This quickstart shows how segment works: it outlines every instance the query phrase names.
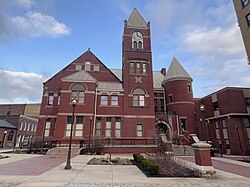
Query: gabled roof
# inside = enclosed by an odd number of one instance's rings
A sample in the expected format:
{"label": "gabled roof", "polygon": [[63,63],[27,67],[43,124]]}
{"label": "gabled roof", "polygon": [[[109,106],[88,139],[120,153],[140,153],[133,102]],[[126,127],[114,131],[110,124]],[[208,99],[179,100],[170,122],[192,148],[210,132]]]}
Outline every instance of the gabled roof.
{"label": "gabled roof", "polygon": [[127,25],[127,26],[134,27],[147,28],[147,25],[144,19],[141,15],[136,8],[134,8],[128,20]]}
{"label": "gabled roof", "polygon": [[62,81],[77,82],[94,82],[95,84],[96,80],[96,79],[88,73],[87,72],[82,70],[83,71],[79,71],[69,75],[62,78]]}
{"label": "gabled roof", "polygon": [[17,127],[11,123],[6,120],[4,120],[0,119],[0,128],[14,129],[17,129]]}
{"label": "gabled roof", "polygon": [[190,76],[179,62],[174,56],[173,59],[169,68],[164,78],[164,82],[169,81],[175,79],[188,79],[192,81],[192,80],[191,76]]}

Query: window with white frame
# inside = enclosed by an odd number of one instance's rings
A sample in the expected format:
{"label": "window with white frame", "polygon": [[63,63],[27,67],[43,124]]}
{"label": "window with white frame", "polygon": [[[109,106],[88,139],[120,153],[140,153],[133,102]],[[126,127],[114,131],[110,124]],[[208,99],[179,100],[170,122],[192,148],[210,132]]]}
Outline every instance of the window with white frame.
{"label": "window with white frame", "polygon": [[114,106],[118,106],[118,95],[112,95],[111,98],[111,105]]}
{"label": "window with white frame", "polygon": [[59,107],[61,98],[61,93],[59,91],[58,95],[57,104]]}
{"label": "window with white frame", "polygon": [[134,74],[135,73],[134,68],[134,63],[132,61],[130,64],[130,74]]}
{"label": "window with white frame", "polygon": [[115,129],[115,137],[121,137],[121,118],[116,118]]}
{"label": "window with white frame", "polygon": [[65,135],[66,137],[70,137],[71,126],[73,118],[71,117],[73,116],[67,116],[66,130]]}
{"label": "window with white frame", "polygon": [[85,91],[85,87],[81,84],[74,84],[76,85],[72,86],[71,91],[71,99],[73,99],[73,98],[78,100],[78,103],[84,103]]}
{"label": "window with white frame", "polygon": [[249,4],[249,0],[241,0],[242,4],[242,6],[243,8]]}
{"label": "window with white frame", "polygon": [[45,125],[44,136],[47,137],[49,136],[51,124],[51,118],[47,118],[46,121]]}
{"label": "window with white frame", "polygon": [[108,95],[101,95],[101,98],[100,105],[108,105]]}
{"label": "window with white frame", "polygon": [[23,130],[26,131],[27,126],[27,122],[24,122],[24,126]]}
{"label": "window with white frame", "polygon": [[85,64],[85,71],[91,71],[91,62],[90,61],[86,61]]}
{"label": "window with white frame", "polygon": [[75,136],[80,137],[82,136],[83,132],[83,127],[84,117],[82,116],[76,116],[75,132]]}
{"label": "window with white frame", "polygon": [[136,63],[136,74],[140,74],[141,73],[140,70],[140,63]]}
{"label": "window with white frame", "polygon": [[76,71],[81,71],[82,69],[82,64],[76,64]]}
{"label": "window with white frame", "polygon": [[146,63],[141,64],[143,65],[142,68],[143,72],[141,73],[146,74],[147,74],[147,68]]}
{"label": "window with white frame", "polygon": [[143,133],[143,128],[142,124],[137,124],[137,137],[142,137]]}
{"label": "window with white frame", "polygon": [[99,71],[100,67],[99,65],[94,65],[94,71]]}
{"label": "window with white frame", "polygon": [[53,105],[54,95],[54,93],[53,92],[49,92],[48,95],[48,100],[47,105]]}
{"label": "window with white frame", "polygon": [[134,90],[133,93],[133,106],[138,107],[144,107],[145,105],[145,93],[142,89],[138,88]]}
{"label": "window with white frame", "polygon": [[106,129],[105,136],[107,137],[111,137],[111,118],[106,118]]}
{"label": "window with white frame", "polygon": [[30,131],[30,123],[28,121],[27,130],[28,131]]}
{"label": "window with white frame", "polygon": [[98,137],[102,136],[101,135],[101,118],[97,118],[96,121],[96,131],[95,135]]}

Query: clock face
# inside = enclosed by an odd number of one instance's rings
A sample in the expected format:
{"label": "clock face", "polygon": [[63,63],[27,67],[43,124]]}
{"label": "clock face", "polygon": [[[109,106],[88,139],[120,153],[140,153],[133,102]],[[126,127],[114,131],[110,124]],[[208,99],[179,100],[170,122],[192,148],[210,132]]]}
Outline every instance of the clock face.
{"label": "clock face", "polygon": [[132,36],[133,40],[136,41],[141,41],[142,39],[143,38],[141,33],[139,32],[134,32]]}

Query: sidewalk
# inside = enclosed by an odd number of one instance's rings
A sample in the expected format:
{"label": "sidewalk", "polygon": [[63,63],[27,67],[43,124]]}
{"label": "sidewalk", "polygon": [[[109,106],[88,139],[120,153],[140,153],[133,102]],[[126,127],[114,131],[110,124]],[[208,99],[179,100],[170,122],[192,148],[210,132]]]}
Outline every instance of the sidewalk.
{"label": "sidewalk", "polygon": [[[30,164],[32,166],[36,169],[36,173],[28,173],[21,175],[14,174],[10,175],[1,174],[2,170],[0,168],[0,186],[13,187],[17,186],[20,187],[89,187],[116,187],[120,186],[125,187],[163,187],[178,186],[182,187],[187,186],[194,187],[203,186],[201,187],[216,186],[228,186],[226,187],[235,186],[246,187],[250,186],[250,179],[245,177],[221,171],[216,179],[192,178],[148,178],[135,166],[115,166],[117,165],[99,166],[87,165],[88,161],[93,157],[92,155],[78,155],[72,159],[72,170],[64,170],[66,155],[64,155],[65,159],[53,155],[54,159],[50,159],[45,156],[30,155],[24,156],[21,160],[17,160],[16,156],[10,156],[9,160],[14,160],[3,164],[1,159],[0,162],[0,167],[8,167],[11,163],[13,168],[17,168],[17,165],[13,163],[23,162],[30,163],[35,160],[37,161],[36,165]],[[42,171],[46,164],[47,171]],[[59,164],[56,166],[52,166],[52,163]],[[47,163],[41,161],[47,159]],[[131,158],[131,156],[122,156]],[[52,169],[48,168],[48,164]],[[104,157],[102,156],[95,156],[96,157]]]}

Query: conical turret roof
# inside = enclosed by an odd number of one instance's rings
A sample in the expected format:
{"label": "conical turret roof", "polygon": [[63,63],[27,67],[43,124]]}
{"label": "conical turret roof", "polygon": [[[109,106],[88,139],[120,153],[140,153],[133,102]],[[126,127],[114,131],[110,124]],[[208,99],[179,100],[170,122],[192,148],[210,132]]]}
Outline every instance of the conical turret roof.
{"label": "conical turret roof", "polygon": [[147,28],[147,26],[146,22],[142,16],[141,15],[136,8],[134,8],[128,20],[127,25],[128,26],[132,27],[136,27]]}
{"label": "conical turret roof", "polygon": [[166,82],[176,79],[188,79],[192,81],[192,78],[191,77],[179,62],[176,58],[177,57],[173,57],[173,59],[169,68],[164,78],[164,81],[162,82]]}

